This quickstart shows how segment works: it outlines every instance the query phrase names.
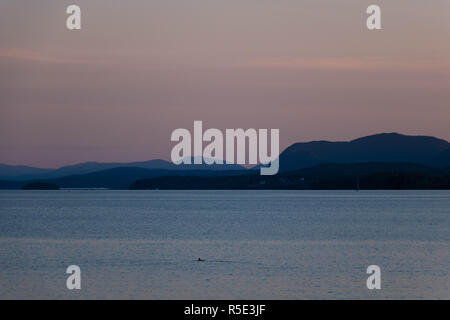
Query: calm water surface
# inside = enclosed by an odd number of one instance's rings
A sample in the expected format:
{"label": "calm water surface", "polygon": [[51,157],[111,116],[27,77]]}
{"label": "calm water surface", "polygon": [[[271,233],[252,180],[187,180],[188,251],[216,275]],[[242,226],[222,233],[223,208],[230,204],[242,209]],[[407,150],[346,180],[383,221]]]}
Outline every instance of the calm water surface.
{"label": "calm water surface", "polygon": [[[0,191],[0,298],[127,299],[347,299],[386,299],[408,298],[450,299],[450,191],[152,191],[62,191]],[[73,264],[80,265],[82,272],[82,290],[66,290],[66,267]],[[382,272],[382,290],[366,289],[366,267],[372,264],[380,265]],[[200,257],[206,262],[195,261]]]}

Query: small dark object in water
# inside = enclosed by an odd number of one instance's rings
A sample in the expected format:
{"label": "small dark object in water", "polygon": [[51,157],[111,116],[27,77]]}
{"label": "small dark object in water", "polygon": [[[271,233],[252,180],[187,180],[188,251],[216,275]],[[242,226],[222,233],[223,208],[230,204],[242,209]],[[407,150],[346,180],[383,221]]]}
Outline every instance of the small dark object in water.
{"label": "small dark object in water", "polygon": [[200,258],[199,257],[197,261],[206,261],[204,260]]}

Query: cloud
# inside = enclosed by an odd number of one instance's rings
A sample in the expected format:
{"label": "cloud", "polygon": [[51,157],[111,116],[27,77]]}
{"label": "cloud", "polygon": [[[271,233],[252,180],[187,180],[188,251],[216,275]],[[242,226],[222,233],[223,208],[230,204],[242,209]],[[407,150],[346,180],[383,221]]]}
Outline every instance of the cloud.
{"label": "cloud", "polygon": [[3,58],[19,60],[24,60],[34,62],[54,63],[63,64],[90,64],[94,63],[97,64],[102,61],[97,61],[85,59],[61,58],[42,55],[38,53],[31,51],[22,50],[16,49],[12,49],[10,50],[0,50],[0,58]]}

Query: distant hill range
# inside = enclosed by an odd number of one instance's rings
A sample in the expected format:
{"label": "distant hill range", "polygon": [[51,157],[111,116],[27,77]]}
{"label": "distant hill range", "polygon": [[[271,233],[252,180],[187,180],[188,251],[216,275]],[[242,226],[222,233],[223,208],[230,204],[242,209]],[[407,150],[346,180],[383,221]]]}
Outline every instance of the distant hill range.
{"label": "distant hill range", "polygon": [[285,172],[304,168],[326,163],[351,163],[374,162],[403,162],[421,164],[431,166],[450,166],[450,143],[444,140],[433,137],[425,136],[409,136],[396,133],[382,133],[361,138],[347,142],[316,141],[301,143],[295,143],[282,152],[280,156],[280,170]]}
{"label": "distant hill range", "polygon": [[100,162],[86,162],[73,165],[64,166],[57,169],[46,169],[24,166],[16,166],[0,164],[0,180],[19,180],[48,179],[52,179],[72,175],[86,174],[116,168],[137,168],[157,170],[190,170],[194,171],[205,170],[219,171],[226,170],[245,170],[245,168],[241,166],[232,164],[220,165],[208,165],[204,164],[196,165],[183,165],[185,164],[176,165],[171,162],[159,159],[146,161],[122,163],[114,162],[108,162],[104,163]]}
{"label": "distant hill range", "polygon": [[233,176],[219,176],[215,177],[207,176],[164,176],[138,180],[129,186],[132,190],[150,190],[154,189],[169,190],[173,189],[190,190],[203,190],[207,189],[226,190],[244,190],[248,189],[255,190],[290,190],[329,190],[368,189],[372,190],[381,189],[424,189],[450,189],[450,167],[440,168],[434,168],[416,164],[402,163],[371,163],[335,164],[323,164],[294,171],[285,172],[272,176],[262,176],[256,173]]}
{"label": "distant hill range", "polygon": [[118,167],[116,168],[108,169],[85,174],[72,175],[51,179],[39,179],[28,181],[10,181],[0,180],[0,189],[18,189],[33,182],[48,183],[56,185],[62,188],[82,188],[95,189],[99,188],[114,189],[128,189],[131,184],[138,179],[142,179],[163,176],[218,176],[237,175],[247,171],[237,170],[233,171],[205,170],[169,170],[149,169],[134,167]]}
{"label": "distant hill range", "polygon": [[313,141],[293,144],[280,154],[280,172],[275,176],[260,176],[259,171],[247,169],[238,165],[175,165],[165,160],[153,160],[141,162],[121,163],[107,163],[89,162],[53,169],[44,169],[21,166],[0,165],[0,189],[18,189],[27,184],[38,182],[54,184],[62,188],[87,188],[132,189],[316,189],[326,188],[337,189],[357,188],[406,189],[410,188],[439,189],[449,189],[450,143],[441,139],[425,136],[410,136],[393,133],[381,133],[346,142]]}

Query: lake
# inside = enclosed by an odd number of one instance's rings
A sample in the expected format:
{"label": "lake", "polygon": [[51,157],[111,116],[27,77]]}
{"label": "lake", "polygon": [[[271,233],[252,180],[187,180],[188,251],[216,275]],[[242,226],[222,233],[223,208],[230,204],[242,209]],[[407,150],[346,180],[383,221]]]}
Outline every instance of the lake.
{"label": "lake", "polygon": [[[0,299],[311,299],[450,299],[450,191],[157,191],[60,190],[56,191],[0,191]],[[66,267],[77,264],[81,269],[81,290],[67,290],[66,285]],[[381,269],[381,290],[368,290],[366,285],[368,265],[378,265]]]}

